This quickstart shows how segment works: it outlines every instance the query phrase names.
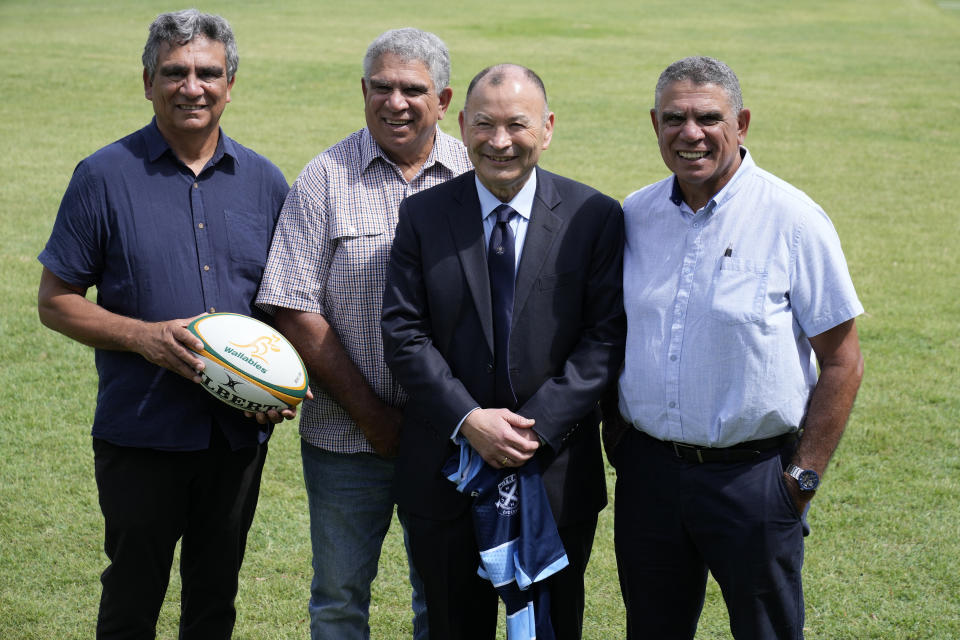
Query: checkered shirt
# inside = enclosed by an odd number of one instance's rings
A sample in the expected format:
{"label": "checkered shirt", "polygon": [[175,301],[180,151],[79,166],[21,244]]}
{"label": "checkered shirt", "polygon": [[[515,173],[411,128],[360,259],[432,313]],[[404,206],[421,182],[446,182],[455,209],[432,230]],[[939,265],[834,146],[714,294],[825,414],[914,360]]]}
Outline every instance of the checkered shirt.
{"label": "checkered shirt", "polygon": [[[462,143],[437,129],[434,148],[418,174],[408,184],[398,166],[388,159],[365,127],[320,154],[305,167],[291,188],[279,218],[256,304],[271,314],[279,307],[322,314],[376,394],[390,406],[402,407],[407,396],[391,375],[384,360],[380,329],[381,307],[387,267],[401,201],[407,196],[443,182],[472,168]],[[311,385],[315,400],[302,403],[299,434],[309,443],[335,453],[374,452],[347,412],[320,387]]]}

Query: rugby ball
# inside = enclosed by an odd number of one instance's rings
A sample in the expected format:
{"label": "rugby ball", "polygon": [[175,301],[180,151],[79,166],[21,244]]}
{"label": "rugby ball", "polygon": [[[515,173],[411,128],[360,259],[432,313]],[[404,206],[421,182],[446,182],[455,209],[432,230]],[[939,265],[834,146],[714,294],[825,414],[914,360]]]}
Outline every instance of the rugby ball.
{"label": "rugby ball", "polygon": [[278,411],[294,407],[302,401],[308,388],[308,376],[300,356],[289,342],[272,327],[249,316],[231,313],[213,313],[197,318],[188,325],[187,329],[204,343],[202,349],[195,351],[206,366],[199,373],[204,388],[215,397],[227,404],[244,411],[263,412],[273,409]]}

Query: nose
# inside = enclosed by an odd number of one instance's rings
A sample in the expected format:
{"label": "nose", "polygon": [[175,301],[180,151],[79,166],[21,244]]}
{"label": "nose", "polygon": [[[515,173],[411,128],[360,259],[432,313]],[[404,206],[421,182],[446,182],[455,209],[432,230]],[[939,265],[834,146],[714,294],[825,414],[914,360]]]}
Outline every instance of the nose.
{"label": "nose", "polygon": [[408,104],[403,93],[399,89],[395,89],[390,94],[387,101],[387,107],[393,111],[402,111],[408,108]]}
{"label": "nose", "polygon": [[692,117],[686,120],[681,128],[680,134],[683,139],[689,141],[698,141],[704,137],[702,129]]}
{"label": "nose", "polygon": [[200,97],[203,93],[203,89],[195,73],[190,73],[184,78],[179,91],[186,97]]}
{"label": "nose", "polygon": [[513,143],[506,128],[502,126],[497,126],[494,130],[489,142],[490,146],[497,149],[503,149],[508,147]]}

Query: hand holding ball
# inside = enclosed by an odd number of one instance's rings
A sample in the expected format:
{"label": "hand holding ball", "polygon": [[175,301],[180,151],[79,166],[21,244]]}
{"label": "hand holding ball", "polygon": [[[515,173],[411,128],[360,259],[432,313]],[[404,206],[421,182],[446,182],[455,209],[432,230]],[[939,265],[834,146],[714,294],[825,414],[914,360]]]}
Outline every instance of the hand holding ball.
{"label": "hand holding ball", "polygon": [[230,313],[215,313],[200,317],[189,324],[187,329],[203,342],[203,348],[196,352],[206,367],[199,373],[203,387],[215,397],[234,408],[255,413],[273,410],[280,411],[297,406],[303,400],[308,388],[307,372],[299,355],[290,343],[271,326],[247,316]]}

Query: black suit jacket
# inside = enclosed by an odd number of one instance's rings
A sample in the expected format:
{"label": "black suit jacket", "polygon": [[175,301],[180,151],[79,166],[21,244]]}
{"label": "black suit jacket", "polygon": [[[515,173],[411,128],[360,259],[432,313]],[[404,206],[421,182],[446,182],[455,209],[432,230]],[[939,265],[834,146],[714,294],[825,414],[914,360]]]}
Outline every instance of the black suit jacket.
{"label": "black suit jacket", "polygon": [[[554,516],[560,526],[594,516],[606,503],[604,471],[600,449],[598,399],[622,366],[626,327],[622,298],[623,213],[619,203],[591,188],[537,168],[536,195],[517,273],[510,345],[511,381],[519,403],[513,410],[536,421],[534,428],[546,443],[537,454]],[[410,397],[404,415],[394,487],[397,504],[415,514],[436,519],[456,518],[470,504],[440,472],[442,464],[457,451],[450,437],[462,418],[474,407],[494,408],[492,310],[483,226],[473,171],[411,196],[402,202],[384,293],[382,326],[386,361]]]}

